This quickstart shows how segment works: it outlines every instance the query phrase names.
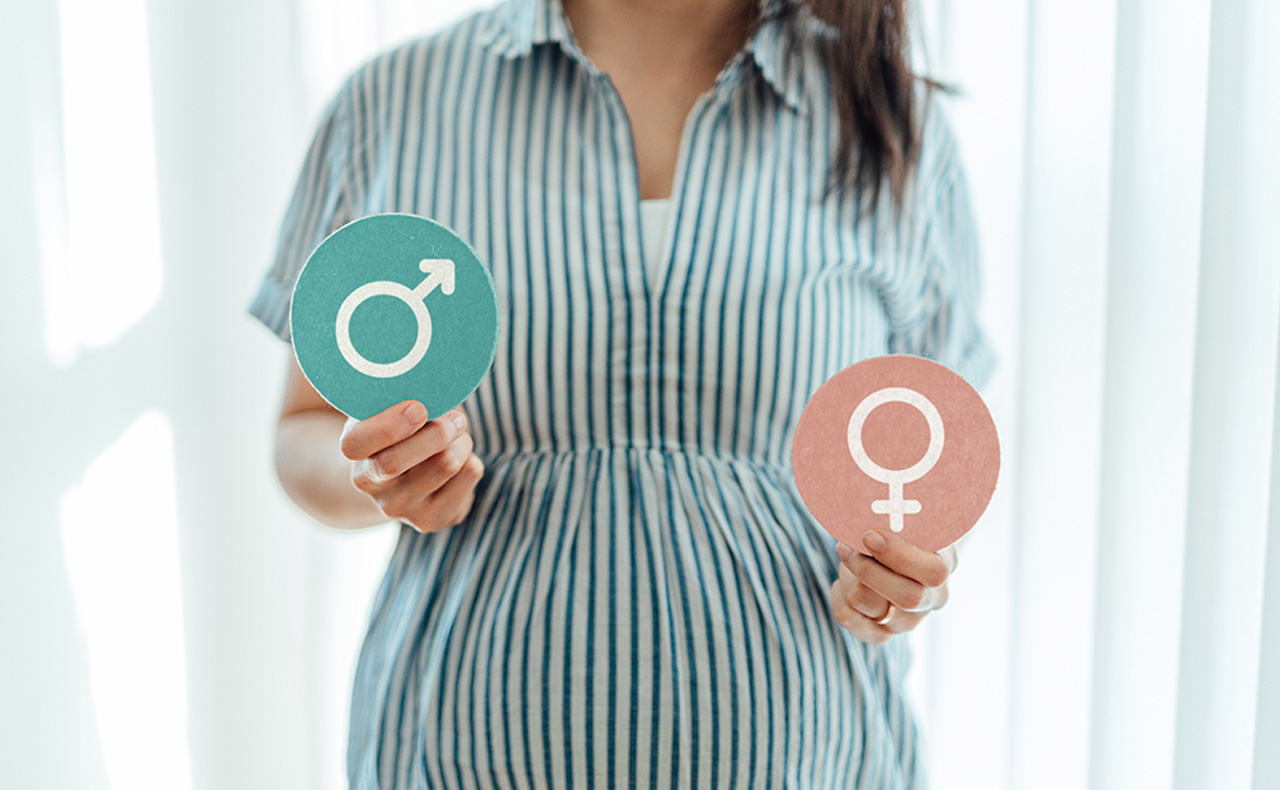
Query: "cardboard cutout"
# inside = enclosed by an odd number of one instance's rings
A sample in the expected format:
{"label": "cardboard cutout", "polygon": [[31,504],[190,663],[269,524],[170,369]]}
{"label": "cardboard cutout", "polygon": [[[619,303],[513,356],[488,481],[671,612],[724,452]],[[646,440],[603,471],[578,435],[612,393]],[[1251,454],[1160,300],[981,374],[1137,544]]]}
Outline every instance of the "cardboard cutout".
{"label": "cardboard cutout", "polygon": [[963,378],[941,365],[915,356],[892,355],[858,362],[833,376],[814,394],[798,421],[791,454],[797,488],[811,513],[829,533],[854,549],[867,553],[860,537],[872,529],[888,530],[931,552],[955,542],[974,525],[988,504],[998,478],[1000,454],[995,424],[980,396]]}
{"label": "cardboard cutout", "polygon": [[497,348],[498,305],[491,277],[472,248],[451,230],[430,220],[406,214],[382,214],[356,220],[330,235],[310,256],[295,285],[290,316],[292,338],[300,366],[310,382],[331,405],[353,418],[365,419],[403,400],[421,400],[432,418],[439,417],[469,396],[486,374]]}

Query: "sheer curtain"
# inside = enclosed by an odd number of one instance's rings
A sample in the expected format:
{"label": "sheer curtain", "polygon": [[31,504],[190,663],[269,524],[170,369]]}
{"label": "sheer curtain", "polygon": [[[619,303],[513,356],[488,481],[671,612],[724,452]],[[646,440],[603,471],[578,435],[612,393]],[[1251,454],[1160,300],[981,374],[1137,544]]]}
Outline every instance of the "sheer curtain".
{"label": "sheer curtain", "polygon": [[190,0],[180,3],[139,0],[22,0],[5,4],[0,33],[0,324],[0,434],[4,449],[0,535],[0,784],[28,788],[143,788],[318,787],[328,759],[316,730],[318,673],[314,639],[325,620],[313,613],[318,562],[337,540],[303,523],[273,489],[268,447],[285,354],[244,317],[308,130],[297,56],[295,6],[283,0]]}
{"label": "sheer curtain", "polygon": [[939,787],[1129,788],[1267,788],[1280,786],[1280,701],[1275,670],[1280,627],[1276,468],[1277,344],[1280,328],[1280,107],[1278,97],[1280,6],[1263,0],[1004,2],[931,4],[923,14],[938,73],[969,91],[954,110],[973,176],[988,255],[989,310],[1006,363],[990,394],[1000,414],[1007,465],[997,507],[965,553],[984,565],[959,569],[954,610],[932,624],[924,662],[933,682],[924,698]]}
{"label": "sheer curtain", "polygon": [[[1068,4],[1037,0],[921,0],[916,10],[930,72],[962,89],[949,103],[969,167],[986,254],[986,320],[1003,362],[986,393],[1001,431],[1006,464],[992,509],[966,542],[950,605],[917,634],[914,684],[937,788],[1280,788],[1280,421],[1276,421],[1280,345],[1280,5],[1268,0],[1085,0]],[[394,0],[18,0],[0,34],[0,254],[2,258],[0,416],[5,449],[0,579],[0,777],[29,788],[341,788],[349,677],[374,586],[393,537],[389,529],[353,535],[321,530],[296,514],[271,483],[269,438],[286,350],[244,316],[317,110],[347,70],[376,50],[464,13],[476,4]]]}

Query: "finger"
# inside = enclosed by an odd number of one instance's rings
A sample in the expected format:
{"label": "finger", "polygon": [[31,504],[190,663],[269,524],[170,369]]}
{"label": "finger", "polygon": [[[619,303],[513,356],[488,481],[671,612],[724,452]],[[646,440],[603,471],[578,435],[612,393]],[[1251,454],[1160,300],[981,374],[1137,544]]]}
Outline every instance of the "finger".
{"label": "finger", "polygon": [[392,483],[381,488],[372,494],[379,507],[386,516],[410,523],[419,528],[429,527],[428,532],[446,526],[435,523],[449,514],[446,508],[438,507],[433,498],[462,473],[467,464],[465,460],[460,463],[451,460],[452,449],[396,478]]}
{"label": "finger", "polygon": [[883,617],[887,603],[881,603],[882,609],[880,616],[870,616],[847,605],[843,599],[843,594],[833,586],[833,615],[839,625],[862,641],[873,644],[882,644],[895,634],[908,632],[915,629],[928,613],[906,612],[895,608],[888,622],[883,624],[879,622]]}
{"label": "finger", "polygon": [[932,588],[941,587],[946,581],[950,572],[950,568],[945,560],[936,553],[924,550],[910,543],[898,535],[878,530],[872,530],[863,535],[862,542],[875,559],[883,566],[926,587]]}
{"label": "finger", "polygon": [[846,565],[841,564],[836,584],[833,588],[833,601],[842,603],[873,620],[879,620],[887,614],[890,606],[889,601],[877,592],[861,582]]}
{"label": "finger", "polygon": [[847,564],[854,575],[865,585],[881,595],[900,610],[907,611],[917,611],[929,609],[936,603],[936,588],[928,588],[916,581],[887,568],[875,559],[861,554],[856,554]]}
{"label": "finger", "polygon": [[416,401],[406,401],[389,408],[374,416],[358,422],[348,422],[341,435],[340,448],[345,457],[353,461],[363,460],[384,449],[411,436],[427,421],[427,412],[424,406]]}
{"label": "finger", "polygon": [[369,473],[374,478],[385,480],[398,476],[445,450],[467,432],[468,422],[466,415],[461,409],[454,409],[442,417],[429,421],[410,436],[382,450],[371,456],[372,468]]}
{"label": "finger", "polygon": [[877,625],[873,621],[857,612],[852,612],[852,614],[844,620],[836,620],[840,626],[854,636],[854,638],[869,644],[883,644],[893,638],[893,632]]}
{"label": "finger", "polygon": [[883,645],[891,639],[895,632],[879,625],[872,619],[855,610],[836,607],[835,618],[838,624],[856,638],[866,643],[877,645]]}
{"label": "finger", "polygon": [[473,438],[465,432],[440,452],[401,474],[395,481],[394,488],[404,490],[411,497],[420,500],[429,496],[444,486],[464,468],[473,449]]}
{"label": "finger", "polygon": [[881,628],[895,634],[906,633],[914,630],[929,613],[928,611],[918,612],[911,612],[895,608],[891,617],[887,623],[879,623],[878,618],[875,622]]}
{"label": "finger", "polygon": [[839,625],[859,640],[873,644],[882,644],[892,636],[891,632],[876,626],[874,622],[864,615],[848,605],[845,594],[839,589],[842,581],[838,580],[832,586],[832,609],[833,617]]}
{"label": "finger", "polygon": [[471,456],[451,479],[440,488],[424,500],[420,511],[410,523],[421,531],[429,532],[441,530],[460,523],[469,511],[470,503],[474,501],[474,490],[483,473],[483,466],[475,456]]}
{"label": "finger", "polygon": [[473,490],[455,512],[449,521],[450,526],[455,526],[464,522],[474,505],[474,492]]}
{"label": "finger", "polygon": [[948,576],[954,573],[958,565],[958,553],[957,544],[953,543],[938,552],[939,556],[943,559],[948,569]]}
{"label": "finger", "polygon": [[468,493],[462,504],[450,519],[450,527],[462,523],[470,513],[474,506],[476,497],[474,486]]}

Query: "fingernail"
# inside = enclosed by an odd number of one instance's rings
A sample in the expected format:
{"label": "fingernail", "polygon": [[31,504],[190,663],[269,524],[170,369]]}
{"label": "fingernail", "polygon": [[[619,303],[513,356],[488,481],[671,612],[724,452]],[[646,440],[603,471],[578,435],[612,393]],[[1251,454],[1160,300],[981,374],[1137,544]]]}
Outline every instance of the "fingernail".
{"label": "fingernail", "polygon": [[873,530],[863,534],[862,541],[865,547],[874,552],[878,552],[882,550],[887,546],[887,542],[884,536],[877,531]]}
{"label": "fingernail", "polygon": [[841,561],[847,563],[853,555],[854,553],[852,548],[841,542],[839,542],[837,546],[837,551]]}
{"label": "fingernail", "polygon": [[403,416],[411,423],[416,424],[425,420],[427,416],[426,408],[418,401],[412,401],[402,412]]}
{"label": "fingernail", "polygon": [[452,419],[452,421],[459,431],[465,430],[467,419],[465,413],[459,410],[454,412]]}

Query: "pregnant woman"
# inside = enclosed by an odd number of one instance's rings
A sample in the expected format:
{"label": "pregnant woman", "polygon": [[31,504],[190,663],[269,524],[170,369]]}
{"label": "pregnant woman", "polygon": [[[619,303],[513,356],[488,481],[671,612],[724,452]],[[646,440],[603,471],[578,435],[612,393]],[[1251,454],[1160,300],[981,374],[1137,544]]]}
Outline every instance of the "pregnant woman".
{"label": "pregnant woman", "polygon": [[512,0],[378,57],[353,74],[324,114],[286,215],[279,253],[252,311],[286,340],[291,286],[308,253],[330,232],[366,214],[405,212],[433,218],[465,235],[490,268],[501,306],[500,337],[493,369],[462,408],[434,415],[412,400],[350,424],[291,365],[279,425],[276,464],[285,489],[301,507],[327,524],[352,528],[399,521],[399,542],[377,595],[354,682],[348,767],[352,788],[917,788],[925,785],[913,716],[903,696],[909,649],[900,636],[943,602],[955,552],[924,553],[888,533],[868,558],[838,546],[809,516],[791,480],[790,439],[808,397],[831,375],[859,359],[897,351],[935,358],[979,384],[990,357],[975,322],[977,263],[967,194],[954,143],[928,86],[910,71],[904,0]]}

